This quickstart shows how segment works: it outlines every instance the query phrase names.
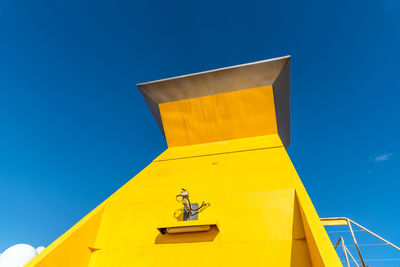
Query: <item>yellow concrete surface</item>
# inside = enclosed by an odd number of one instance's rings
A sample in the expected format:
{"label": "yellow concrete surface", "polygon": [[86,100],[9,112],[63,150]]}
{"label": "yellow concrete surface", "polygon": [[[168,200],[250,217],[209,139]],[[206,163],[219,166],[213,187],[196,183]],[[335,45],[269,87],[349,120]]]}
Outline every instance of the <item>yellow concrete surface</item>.
{"label": "yellow concrete surface", "polygon": [[[272,142],[273,147],[265,147],[266,141],[259,137],[238,140],[214,143],[206,146],[198,145],[198,156],[177,158],[155,161],[103,203],[99,211],[94,216],[101,216],[101,226],[90,224],[91,220],[86,218],[71,230],[80,238],[62,237],[31,262],[28,266],[53,266],[56,261],[58,266],[173,266],[182,262],[188,262],[194,266],[341,266],[338,258],[312,204],[303,187],[283,146],[276,147],[276,143]],[[209,202],[210,206],[199,214],[199,222],[218,221],[219,231],[171,235],[161,235],[157,229],[162,223],[166,226],[180,225],[173,213],[181,208],[181,204],[174,199],[182,187],[188,188],[192,202]],[[87,233],[85,226],[96,233],[95,243],[91,243],[84,240]],[[252,148],[236,151],[241,141],[245,143],[252,142]],[[174,147],[174,154],[178,154],[180,148],[185,151],[186,147]],[[87,255],[91,252],[90,264],[87,261]],[[217,146],[224,153],[216,153]],[[255,148],[257,140],[261,147]],[[162,154],[169,155],[169,149]],[[97,248],[92,252],[89,247]]]}
{"label": "yellow concrete surface", "polygon": [[213,142],[248,137],[259,136],[277,133],[277,128],[275,114],[273,92],[272,85],[238,91],[194,98],[171,102],[163,103],[159,105],[166,138],[169,147]]}

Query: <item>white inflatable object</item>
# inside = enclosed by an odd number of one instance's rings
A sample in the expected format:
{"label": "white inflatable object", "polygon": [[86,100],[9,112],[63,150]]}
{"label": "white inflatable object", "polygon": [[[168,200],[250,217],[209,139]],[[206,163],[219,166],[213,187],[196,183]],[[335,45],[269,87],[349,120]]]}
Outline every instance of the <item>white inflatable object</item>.
{"label": "white inflatable object", "polygon": [[44,250],[46,248],[44,246],[40,246],[36,248],[36,250],[37,254],[38,254]]}
{"label": "white inflatable object", "polygon": [[0,267],[22,267],[32,259],[38,254],[36,250],[32,246],[25,244],[17,244],[7,249],[1,254],[0,259]]}

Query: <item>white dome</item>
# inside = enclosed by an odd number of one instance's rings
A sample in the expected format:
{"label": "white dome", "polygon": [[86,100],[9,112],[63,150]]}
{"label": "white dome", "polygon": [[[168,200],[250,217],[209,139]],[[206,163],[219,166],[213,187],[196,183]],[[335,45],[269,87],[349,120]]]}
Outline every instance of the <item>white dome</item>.
{"label": "white dome", "polygon": [[17,244],[7,249],[1,254],[0,259],[0,267],[22,267],[37,255],[36,249],[31,246],[26,244]]}
{"label": "white dome", "polygon": [[36,250],[37,254],[38,254],[44,250],[46,248],[44,246],[40,246],[36,248]]}

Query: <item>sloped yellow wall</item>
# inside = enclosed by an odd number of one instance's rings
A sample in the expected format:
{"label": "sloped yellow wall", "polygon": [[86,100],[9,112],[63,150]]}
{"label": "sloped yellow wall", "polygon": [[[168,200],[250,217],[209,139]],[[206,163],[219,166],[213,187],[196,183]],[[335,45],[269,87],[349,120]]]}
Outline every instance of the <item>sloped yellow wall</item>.
{"label": "sloped yellow wall", "polygon": [[88,266],[94,248],[93,246],[95,242],[103,213],[103,205],[100,205],[64,234],[43,251],[26,266],[48,267],[63,266],[76,266],[74,267]]}
{"label": "sloped yellow wall", "polygon": [[[140,173],[102,204],[98,211],[92,216],[93,220],[86,218],[75,226],[73,231],[62,237],[26,266],[175,266],[179,265],[202,266],[342,266],[312,204],[277,134],[269,135],[211,143],[169,148]],[[219,229],[200,233],[161,235],[156,228],[178,224],[175,212],[181,208],[181,204],[175,200],[175,195],[179,193],[182,187],[189,189],[191,202],[209,202],[210,206],[199,214],[199,222],[216,222]],[[88,263],[88,251],[92,254]],[[93,244],[93,235],[97,236]],[[90,246],[97,250],[89,250]]]}

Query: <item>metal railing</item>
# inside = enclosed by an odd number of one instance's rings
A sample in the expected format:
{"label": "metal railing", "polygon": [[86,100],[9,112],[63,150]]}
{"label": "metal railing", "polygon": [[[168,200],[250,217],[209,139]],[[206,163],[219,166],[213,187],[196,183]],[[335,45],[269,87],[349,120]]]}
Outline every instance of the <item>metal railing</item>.
{"label": "metal railing", "polygon": [[[377,238],[382,241],[386,244],[394,248],[399,251],[400,251],[399,247],[390,242],[373,232],[364,227],[350,219],[345,217],[332,217],[330,218],[319,218],[323,222],[328,222],[330,223],[325,225],[345,225],[342,222],[345,221],[349,228],[349,232],[350,232],[355,246],[360,259],[361,266],[366,267],[364,258],[362,256],[360,248],[363,245],[359,245],[355,236],[354,232],[358,231],[352,229],[352,224],[360,228],[361,230],[366,232]],[[345,258],[346,267],[350,267],[350,262],[348,256],[350,256],[353,261],[356,265],[358,267],[360,266],[355,259],[348,249],[342,237],[340,237],[335,246],[335,250],[339,244],[341,244]],[[387,260],[400,260],[398,259],[384,259]],[[334,222],[338,222],[337,224]],[[378,260],[373,260],[376,261]]]}

